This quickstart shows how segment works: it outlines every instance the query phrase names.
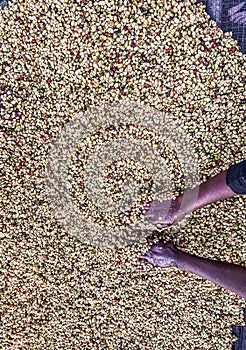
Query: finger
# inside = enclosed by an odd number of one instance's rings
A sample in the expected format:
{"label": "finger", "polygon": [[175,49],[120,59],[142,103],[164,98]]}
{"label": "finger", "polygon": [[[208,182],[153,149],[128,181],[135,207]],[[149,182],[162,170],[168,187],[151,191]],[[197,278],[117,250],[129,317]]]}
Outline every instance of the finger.
{"label": "finger", "polygon": [[153,244],[154,242],[154,237],[153,236],[149,236],[147,237],[146,238],[146,239],[148,243],[149,244]]}
{"label": "finger", "polygon": [[146,203],[148,204],[143,205],[143,207],[146,211],[147,210],[150,208],[150,203]]}
{"label": "finger", "polygon": [[148,212],[144,214],[144,218],[147,219],[149,219],[153,217],[154,216],[153,213],[150,212],[149,214]]}
{"label": "finger", "polygon": [[152,201],[143,205],[143,207],[146,211],[147,210],[151,209],[157,206],[160,202],[159,200],[152,200]]}
{"label": "finger", "polygon": [[150,252],[148,252],[144,255],[140,255],[142,256],[138,257],[144,261],[148,262],[148,264],[150,260],[148,259],[151,259],[150,255],[148,253]]}
{"label": "finger", "polygon": [[139,263],[148,264],[148,261],[144,259],[143,259],[139,261],[141,262]]}
{"label": "finger", "polygon": [[158,217],[158,220],[163,220],[163,215],[160,215],[160,210],[153,208],[152,208],[143,215],[147,218],[152,218],[156,220],[157,220]]}
{"label": "finger", "polygon": [[148,259],[147,258],[147,256],[145,255],[141,255],[140,254],[139,259],[144,260]]}
{"label": "finger", "polygon": [[164,226],[165,228],[165,225],[159,221],[152,221],[153,226],[154,225],[159,229],[163,228]]}
{"label": "finger", "polygon": [[163,244],[165,244],[163,239],[158,239],[160,240],[156,243],[156,247],[161,248],[163,247]]}
{"label": "finger", "polygon": [[163,228],[167,227],[171,225],[170,223],[165,223],[159,220],[157,221],[158,220],[152,222],[152,224],[156,226],[156,227],[160,229]]}

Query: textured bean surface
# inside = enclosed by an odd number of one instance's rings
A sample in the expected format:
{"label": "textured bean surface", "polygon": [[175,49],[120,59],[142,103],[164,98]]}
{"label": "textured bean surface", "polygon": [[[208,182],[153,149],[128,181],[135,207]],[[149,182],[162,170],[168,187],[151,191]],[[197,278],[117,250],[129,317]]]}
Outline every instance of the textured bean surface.
{"label": "textured bean surface", "polygon": [[[4,349],[139,349],[144,350],[179,349],[229,350],[235,338],[230,330],[233,324],[243,324],[242,308],[246,306],[244,300],[233,293],[199,277],[172,267],[167,269],[144,267],[142,273],[138,258],[148,247],[143,237],[137,243],[118,250],[110,251],[86,244],[68,234],[55,218],[45,191],[45,168],[52,143],[64,128],[77,114],[94,106],[126,100],[140,103],[172,114],[173,118],[186,133],[197,155],[201,183],[237,162],[246,159],[245,83],[246,79],[246,61],[229,33],[223,33],[205,12],[205,7],[192,0],[182,3],[178,1],[71,1],[21,1],[13,0],[10,6],[0,9],[0,117],[0,169],[1,175],[0,216],[0,272],[0,295],[1,343]],[[205,207],[192,214],[187,223],[175,234],[171,228],[158,233],[166,240],[172,239],[179,249],[207,258],[230,262],[246,267],[245,219],[245,196],[237,196]],[[174,173],[172,180],[176,189],[172,195],[177,195],[182,189],[181,177]],[[70,169],[75,189],[83,174],[75,176],[76,167]],[[132,168],[131,163],[125,158],[125,166]]]}

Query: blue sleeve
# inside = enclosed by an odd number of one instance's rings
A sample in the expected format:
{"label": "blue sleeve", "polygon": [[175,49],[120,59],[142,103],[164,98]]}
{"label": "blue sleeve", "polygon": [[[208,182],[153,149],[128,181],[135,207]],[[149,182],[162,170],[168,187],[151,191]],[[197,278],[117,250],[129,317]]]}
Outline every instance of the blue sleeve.
{"label": "blue sleeve", "polygon": [[231,188],[232,191],[238,194],[246,194],[246,160],[245,160],[241,162],[233,165],[229,167],[228,172],[227,170],[226,181],[227,185]]}

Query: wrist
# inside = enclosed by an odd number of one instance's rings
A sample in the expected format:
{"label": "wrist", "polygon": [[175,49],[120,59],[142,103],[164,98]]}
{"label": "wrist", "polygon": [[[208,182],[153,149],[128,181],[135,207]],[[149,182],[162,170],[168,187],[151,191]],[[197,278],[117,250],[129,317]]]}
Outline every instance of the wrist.
{"label": "wrist", "polygon": [[186,271],[187,269],[185,267],[185,255],[187,254],[182,251],[178,249],[177,248],[176,255],[176,267],[181,270]]}
{"label": "wrist", "polygon": [[[191,211],[189,209],[186,202],[185,204],[183,201],[184,195],[182,194],[178,196],[172,201],[172,207],[177,209],[176,210],[175,220],[179,219],[183,217]],[[182,209],[181,207],[182,204]]]}
{"label": "wrist", "polygon": [[175,200],[176,201],[175,203],[178,209],[178,217],[182,217],[198,209],[199,205],[198,198],[194,199],[196,189],[193,189],[186,193],[178,196]]}

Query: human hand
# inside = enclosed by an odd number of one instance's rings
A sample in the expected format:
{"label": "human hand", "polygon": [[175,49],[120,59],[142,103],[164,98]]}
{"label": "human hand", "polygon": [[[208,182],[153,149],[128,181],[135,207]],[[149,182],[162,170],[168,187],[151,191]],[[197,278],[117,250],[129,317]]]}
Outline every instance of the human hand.
{"label": "human hand", "polygon": [[167,227],[182,219],[185,215],[184,213],[179,212],[180,203],[179,203],[177,199],[173,200],[168,200],[161,202],[158,200],[154,200],[144,206],[144,209],[148,209],[146,213],[144,215],[144,219],[146,219],[150,222],[155,225],[159,228]]}
{"label": "human hand", "polygon": [[174,266],[177,267],[177,258],[178,250],[173,244],[171,241],[164,243],[163,240],[159,240],[156,244],[154,244],[153,243],[153,239],[150,237],[148,237],[147,240],[149,244],[153,244],[153,245],[152,246],[145,254],[140,256],[140,262],[142,262],[146,264],[149,263],[153,265],[153,266],[166,267]]}

